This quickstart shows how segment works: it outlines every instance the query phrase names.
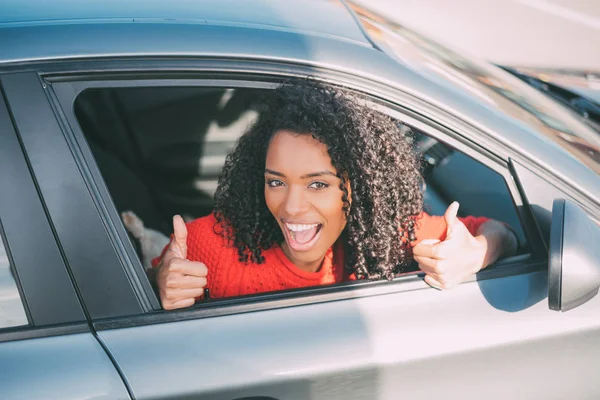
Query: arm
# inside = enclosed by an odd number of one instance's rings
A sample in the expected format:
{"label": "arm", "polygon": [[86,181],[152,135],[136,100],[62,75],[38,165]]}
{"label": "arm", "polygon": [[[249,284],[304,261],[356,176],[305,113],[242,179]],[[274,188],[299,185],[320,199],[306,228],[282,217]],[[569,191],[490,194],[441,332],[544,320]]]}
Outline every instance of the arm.
{"label": "arm", "polygon": [[484,250],[484,254],[481,269],[484,268],[498,260],[499,258],[508,257],[516,254],[518,243],[517,239],[514,233],[502,223],[494,220],[488,220],[477,229],[475,240],[479,241]]}
{"label": "arm", "polygon": [[[419,237],[421,241],[413,249],[413,255],[421,270],[426,274],[425,281],[432,286],[441,289],[452,288],[483,268],[496,261],[499,257],[512,255],[516,252],[517,244],[517,239],[510,229],[498,221],[468,217],[461,220],[457,219],[458,203],[455,202],[449,206],[443,218],[445,229],[441,236]],[[435,231],[430,228],[422,230],[426,232]]]}

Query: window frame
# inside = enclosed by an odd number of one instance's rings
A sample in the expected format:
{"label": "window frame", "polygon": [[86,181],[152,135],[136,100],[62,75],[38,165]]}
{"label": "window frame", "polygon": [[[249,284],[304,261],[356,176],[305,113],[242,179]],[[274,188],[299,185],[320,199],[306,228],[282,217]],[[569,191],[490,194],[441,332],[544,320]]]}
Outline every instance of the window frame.
{"label": "window frame", "polygon": [[[87,317],[134,315],[144,311],[144,298],[136,295],[136,283],[143,286],[144,282],[133,282],[121,266],[113,247],[97,208],[104,204],[92,201],[93,195],[84,180],[86,165],[81,163],[69,136],[63,133],[63,117],[53,102],[49,101],[52,94],[48,85],[42,81],[36,72],[23,72],[7,75],[3,80],[4,89],[9,101],[12,113],[17,124],[21,142],[32,172],[36,179],[36,186],[39,192],[66,265],[84,305]],[[105,268],[91,268],[98,262]],[[99,280],[105,283],[101,290],[97,284]],[[37,118],[31,118],[32,111]]]}
{"label": "window frame", "polygon": [[[55,233],[49,223],[44,205],[40,198],[38,184],[31,171],[31,162],[24,153],[19,129],[19,121],[11,111],[11,98],[5,90],[10,77],[0,74],[0,164],[0,180],[9,190],[0,190],[0,243],[4,246],[28,322],[27,325],[0,327],[0,342],[75,333],[89,332],[85,314],[67,270],[55,237]],[[30,238],[35,245],[35,251],[31,251],[31,244],[21,238]],[[23,92],[22,97],[28,96]]]}
{"label": "window frame", "polygon": [[[74,99],[85,90],[98,88],[184,86],[272,89],[287,78],[309,75],[368,95],[373,103],[378,103],[387,109],[389,114],[460,151],[500,173],[504,180],[515,204],[522,207],[516,209],[533,252],[503,260],[473,276],[468,281],[491,279],[514,275],[532,273],[545,269],[547,265],[544,247],[527,210],[527,206],[509,167],[508,150],[496,142],[491,142],[484,132],[441,111],[432,109],[424,113],[416,99],[362,78],[354,77],[331,71],[318,71],[299,66],[281,65],[278,71],[272,63],[266,63],[271,70],[261,69],[262,62],[249,63],[256,71],[240,71],[239,64],[229,69],[222,67],[217,71],[166,71],[149,68],[134,74],[129,71],[112,70],[78,75],[49,75],[44,79],[52,88],[52,99],[63,112],[66,123],[62,125],[66,135],[71,136],[70,145],[77,145],[78,161],[87,164],[79,168],[91,171],[85,177],[87,185],[95,186],[93,191],[96,203],[104,203],[110,196],[74,113]],[[323,287],[307,288],[199,303],[187,309],[167,312],[161,309],[146,310],[145,314],[104,319],[93,318],[95,329],[108,329],[177,321],[308,304],[428,288],[418,271],[403,275],[390,282],[349,282]],[[127,267],[143,272],[143,268],[112,202],[100,206],[107,231],[113,242],[121,242],[114,248],[121,252],[120,259],[128,258]],[[157,298],[153,291],[146,296]],[[437,115],[443,115],[442,121],[436,119]],[[454,124],[444,124],[450,118]],[[478,143],[488,144],[487,148]]]}

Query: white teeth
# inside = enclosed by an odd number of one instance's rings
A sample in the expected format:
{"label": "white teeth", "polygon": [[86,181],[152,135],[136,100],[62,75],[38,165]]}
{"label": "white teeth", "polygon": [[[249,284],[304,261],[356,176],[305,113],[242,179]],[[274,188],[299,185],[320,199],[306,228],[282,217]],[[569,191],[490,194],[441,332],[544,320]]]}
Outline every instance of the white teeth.
{"label": "white teeth", "polygon": [[312,229],[318,226],[320,224],[292,224],[286,223],[286,227],[290,230],[296,232]]}

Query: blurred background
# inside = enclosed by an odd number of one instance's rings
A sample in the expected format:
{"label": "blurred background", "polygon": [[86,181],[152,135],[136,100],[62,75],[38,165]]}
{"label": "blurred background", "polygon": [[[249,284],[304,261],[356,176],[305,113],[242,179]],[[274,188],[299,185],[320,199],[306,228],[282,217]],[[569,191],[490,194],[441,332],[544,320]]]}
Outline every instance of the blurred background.
{"label": "blurred background", "polygon": [[356,0],[360,3],[407,27],[411,28],[441,43],[496,63],[514,66],[591,71],[600,72],[600,0]]}

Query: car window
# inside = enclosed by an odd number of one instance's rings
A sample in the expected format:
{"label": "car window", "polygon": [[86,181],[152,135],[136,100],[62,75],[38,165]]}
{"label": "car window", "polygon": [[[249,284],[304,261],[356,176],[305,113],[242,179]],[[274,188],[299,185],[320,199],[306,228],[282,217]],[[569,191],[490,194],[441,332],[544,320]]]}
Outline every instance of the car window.
{"label": "car window", "polygon": [[28,321],[20,294],[15,280],[14,269],[10,262],[6,249],[2,241],[0,239],[0,329],[5,328],[27,325]]}
{"label": "car window", "polygon": [[[179,214],[188,221],[212,213],[213,198],[227,153],[235,146],[236,141],[259,116],[258,100],[266,89],[179,87],[123,87],[108,89],[90,89],[80,94],[75,102],[75,114],[119,214],[144,268],[151,268],[151,260],[160,254],[172,232],[172,215]],[[423,159],[425,210],[432,215],[441,215],[455,199],[460,203],[459,216],[485,216],[499,220],[511,226],[519,240],[521,254],[528,251],[527,239],[512,197],[503,176],[489,167],[397,120]]]}
{"label": "car window", "polygon": [[520,245],[519,252],[524,253],[529,251],[527,239],[505,180],[502,175],[489,167],[459,151],[412,128],[408,134],[416,141],[416,151],[422,156],[423,168],[423,174],[425,179],[424,202],[424,210],[433,215],[442,215],[451,202],[458,201],[460,205],[459,215],[466,216],[483,216],[503,222],[510,226],[517,237]]}
{"label": "car window", "polygon": [[186,219],[207,215],[212,210],[212,199],[226,154],[234,146],[235,142],[257,116],[254,104],[260,94],[255,90],[211,88],[129,88],[98,90],[90,90],[81,94],[75,104],[76,115],[118,211],[132,210],[143,222],[145,227],[167,234],[171,234],[171,216],[179,212]]}

